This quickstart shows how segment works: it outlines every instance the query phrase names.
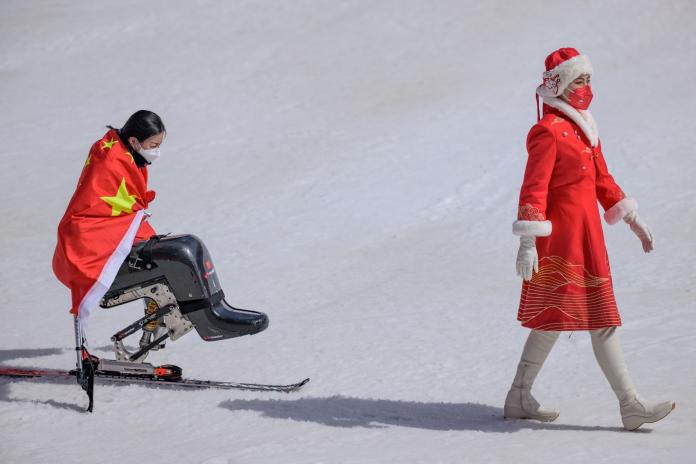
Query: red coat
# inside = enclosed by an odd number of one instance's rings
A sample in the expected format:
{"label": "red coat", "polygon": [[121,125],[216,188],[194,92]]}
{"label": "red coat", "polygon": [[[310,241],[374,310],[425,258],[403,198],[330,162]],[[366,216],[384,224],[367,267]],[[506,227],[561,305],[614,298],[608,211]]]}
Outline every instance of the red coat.
{"label": "red coat", "polygon": [[147,221],[143,220],[148,203],[154,199],[155,191],[147,191],[147,169],[136,165],[133,157],[114,131],[110,130],[92,146],[82,172],[75,192],[58,227],[58,240],[53,259],[53,270],[59,280],[71,289],[72,299],[71,312],[79,316],[83,323],[113,282],[116,273],[130,250],[134,240],[146,239],[155,233]]}
{"label": "red coat", "polygon": [[604,217],[615,222],[616,218],[609,219],[608,214],[616,216],[614,209],[620,209],[618,203],[625,199],[625,195],[608,171],[596,133],[596,127],[589,113],[581,121],[579,112],[574,113],[575,119],[568,116],[573,109],[557,103],[561,110],[544,105],[544,118],[530,129],[527,141],[528,159],[520,195],[518,223],[536,226],[543,223],[530,221],[549,221],[549,236],[537,236],[536,243],[539,259],[539,268],[530,282],[523,282],[518,318],[525,327],[541,330],[588,330],[622,325],[615,301],[609,264],[597,202],[608,212]]}

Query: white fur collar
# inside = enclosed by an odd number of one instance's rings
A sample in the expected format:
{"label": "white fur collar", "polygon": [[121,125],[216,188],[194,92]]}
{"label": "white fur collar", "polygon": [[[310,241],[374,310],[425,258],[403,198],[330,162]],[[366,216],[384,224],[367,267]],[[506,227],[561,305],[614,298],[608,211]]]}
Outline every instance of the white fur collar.
{"label": "white fur collar", "polygon": [[560,111],[571,119],[580,127],[591,143],[592,147],[596,147],[599,139],[597,125],[589,110],[577,110],[560,98],[550,97],[544,97],[542,102]]}

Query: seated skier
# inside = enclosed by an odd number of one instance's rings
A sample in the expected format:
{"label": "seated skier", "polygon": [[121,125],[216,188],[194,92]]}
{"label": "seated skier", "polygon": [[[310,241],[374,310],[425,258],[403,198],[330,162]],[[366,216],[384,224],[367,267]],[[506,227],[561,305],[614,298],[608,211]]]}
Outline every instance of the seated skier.
{"label": "seated skier", "polygon": [[[148,166],[160,157],[160,147],[166,136],[166,129],[160,117],[151,111],[141,110],[133,114],[120,129],[109,126],[105,135],[92,145],[78,182],[76,190],[58,227],[58,240],[53,259],[53,270],[59,280],[71,290],[76,342],[79,370],[86,357],[86,327],[91,311],[99,305],[109,307],[142,298],[145,302],[145,317],[118,333],[112,340],[120,342],[122,338],[143,328],[139,355],[134,357],[121,353],[119,360],[142,362],[147,351],[161,348],[169,335],[176,339],[194,327],[205,341],[209,341],[256,333],[268,327],[268,317],[262,313],[236,309],[226,303],[210,257],[202,242],[192,235],[157,236],[148,221],[146,210],[155,197],[155,192],[148,189]],[[173,296],[157,303],[156,285]],[[166,327],[162,322],[168,319],[179,324],[178,328]],[[154,293],[144,294],[145,287]]]}
{"label": "seated skier", "polygon": [[[74,194],[58,227],[58,240],[53,259],[53,270],[58,279],[71,290],[72,300],[71,313],[75,316],[76,338],[79,346],[83,345],[88,318],[110,286],[134,242],[146,240],[156,233],[147,220],[146,209],[155,197],[155,192],[148,189],[148,166],[160,157],[160,147],[166,137],[166,129],[160,117],[152,111],[140,110],[133,114],[120,130],[109,126],[105,135],[93,144],[85,162]],[[157,329],[157,323],[147,326],[149,334]],[[152,309],[148,304],[145,311]]]}

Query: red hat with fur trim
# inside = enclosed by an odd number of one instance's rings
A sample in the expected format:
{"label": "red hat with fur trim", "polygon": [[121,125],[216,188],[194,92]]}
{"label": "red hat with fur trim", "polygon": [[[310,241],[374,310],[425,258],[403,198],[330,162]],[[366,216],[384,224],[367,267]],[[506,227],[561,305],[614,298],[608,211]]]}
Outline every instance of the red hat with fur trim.
{"label": "red hat with fur trim", "polygon": [[545,64],[546,70],[543,74],[543,82],[537,89],[537,95],[544,97],[558,97],[572,81],[582,74],[587,74],[592,75],[593,69],[588,57],[579,53],[575,48],[561,48],[551,53],[546,59]]}

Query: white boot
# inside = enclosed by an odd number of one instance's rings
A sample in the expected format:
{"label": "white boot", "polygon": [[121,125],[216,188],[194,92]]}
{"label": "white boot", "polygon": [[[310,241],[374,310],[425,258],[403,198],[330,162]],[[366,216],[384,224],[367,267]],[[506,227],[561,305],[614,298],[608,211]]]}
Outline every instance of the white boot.
{"label": "white boot", "polygon": [[504,408],[504,418],[531,419],[547,422],[554,421],[560,414],[558,410],[542,408],[531,394],[531,389],[535,379],[549,353],[559,336],[559,332],[532,330],[525,345],[513,384],[506,397]]}
{"label": "white boot", "polygon": [[633,385],[624,361],[623,354],[615,327],[596,330],[590,331],[593,349],[597,361],[615,393],[620,404],[620,411],[624,428],[628,430],[635,430],[645,423],[651,423],[659,421],[669,414],[675,407],[675,401],[668,401],[660,403],[654,403],[645,400],[638,395]]}

